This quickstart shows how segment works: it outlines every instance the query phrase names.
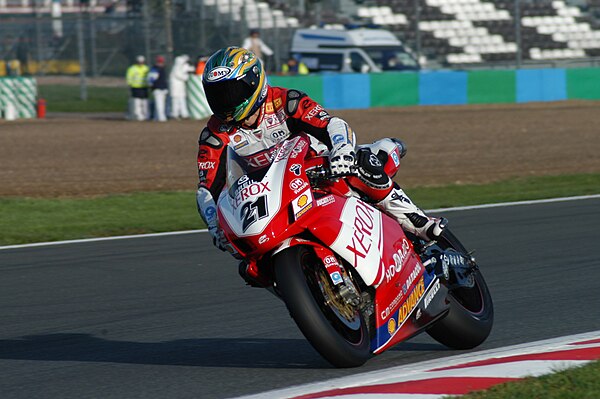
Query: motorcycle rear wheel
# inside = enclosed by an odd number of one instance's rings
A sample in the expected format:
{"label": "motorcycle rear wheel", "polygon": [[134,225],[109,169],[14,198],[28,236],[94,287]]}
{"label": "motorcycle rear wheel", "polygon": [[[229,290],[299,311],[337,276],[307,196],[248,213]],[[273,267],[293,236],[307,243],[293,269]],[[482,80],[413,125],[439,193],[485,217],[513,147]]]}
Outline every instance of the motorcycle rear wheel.
{"label": "motorcycle rear wheel", "polygon": [[[473,274],[475,283],[472,288],[460,288],[450,291],[447,298],[449,302],[449,313],[427,330],[428,334],[437,341],[453,349],[471,349],[478,346],[486,340],[492,329],[494,314],[492,299],[489,290],[481,272],[477,269]],[[465,248],[449,229],[446,229],[438,243],[444,249],[452,248],[466,256],[467,252]]]}
{"label": "motorcycle rear wheel", "polygon": [[[310,248],[299,246],[294,246],[280,253],[275,257],[274,264],[275,279],[277,288],[285,303],[291,316],[305,337],[318,352],[329,362],[336,367],[342,368],[355,367],[362,365],[371,357],[367,326],[360,311],[356,310],[351,314],[345,309],[336,308],[336,302],[327,299],[327,293],[334,287],[328,278],[322,278],[324,269]],[[330,287],[323,286],[328,283]]]}

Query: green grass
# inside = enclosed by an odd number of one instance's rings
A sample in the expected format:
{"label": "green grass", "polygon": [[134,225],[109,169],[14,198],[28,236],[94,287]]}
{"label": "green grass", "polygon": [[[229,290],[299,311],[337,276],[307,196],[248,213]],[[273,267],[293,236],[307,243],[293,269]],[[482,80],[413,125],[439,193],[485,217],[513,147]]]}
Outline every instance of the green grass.
{"label": "green grass", "polygon": [[600,362],[596,361],[587,365],[536,378],[527,378],[523,380],[499,385],[493,387],[488,390],[471,393],[467,395],[454,398],[469,399],[587,399],[596,399],[600,398]]}
{"label": "green grass", "polygon": [[580,195],[600,194],[600,174],[578,174],[571,175],[519,178],[483,185],[453,185],[442,187],[418,187],[405,189],[408,195],[423,209],[429,209],[465,205],[473,205],[489,203],[529,200]]}
{"label": "green grass", "polygon": [[[0,245],[129,234],[195,229],[204,227],[196,211],[194,192],[172,192],[168,193],[142,193],[79,199],[52,199],[8,198],[0,199]],[[432,188],[414,188],[406,190],[409,195],[420,207],[427,209],[442,207],[547,198],[600,193],[600,174],[540,177],[513,180],[485,185],[456,185]]]}
{"label": "green grass", "polygon": [[95,87],[91,86],[87,88],[88,98],[85,102],[80,99],[80,86],[58,85],[40,85],[38,88],[40,97],[46,99],[47,109],[48,112],[120,112],[126,113],[129,93],[127,86],[121,87]]}

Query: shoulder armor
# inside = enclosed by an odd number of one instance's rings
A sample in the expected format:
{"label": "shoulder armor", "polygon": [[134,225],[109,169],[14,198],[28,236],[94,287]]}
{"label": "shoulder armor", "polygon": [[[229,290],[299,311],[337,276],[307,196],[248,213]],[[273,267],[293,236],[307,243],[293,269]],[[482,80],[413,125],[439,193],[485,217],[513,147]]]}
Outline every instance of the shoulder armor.
{"label": "shoulder armor", "polygon": [[222,147],[224,143],[222,139],[218,137],[219,136],[215,134],[206,126],[202,131],[199,138],[199,145],[206,145],[213,148],[218,149]]}
{"label": "shoulder armor", "polygon": [[292,89],[293,90],[288,90],[287,95],[286,102],[286,106],[285,110],[287,114],[291,116],[297,111],[299,103],[301,98],[305,97],[306,95],[305,93],[298,90]]}

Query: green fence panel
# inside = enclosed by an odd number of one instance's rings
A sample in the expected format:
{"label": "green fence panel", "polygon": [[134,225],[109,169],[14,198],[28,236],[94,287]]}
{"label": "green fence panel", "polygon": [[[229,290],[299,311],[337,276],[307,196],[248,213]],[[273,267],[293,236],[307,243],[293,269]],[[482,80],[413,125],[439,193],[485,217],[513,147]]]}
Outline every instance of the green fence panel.
{"label": "green fence panel", "polygon": [[581,69],[567,69],[566,73],[567,87],[567,97],[570,99],[600,99],[600,68],[583,68]]}
{"label": "green fence panel", "polygon": [[314,100],[319,103],[323,104],[323,84],[322,77],[318,75],[305,75],[301,76],[268,76],[268,83],[272,86],[278,86],[291,89],[297,89],[306,93]]}
{"label": "green fence panel", "polygon": [[504,103],[514,103],[516,100],[516,76],[515,71],[468,71],[467,92],[468,104]]}
{"label": "green fence panel", "polygon": [[407,106],[419,104],[419,77],[418,73],[400,72],[387,72],[385,73],[371,74],[371,106]]}

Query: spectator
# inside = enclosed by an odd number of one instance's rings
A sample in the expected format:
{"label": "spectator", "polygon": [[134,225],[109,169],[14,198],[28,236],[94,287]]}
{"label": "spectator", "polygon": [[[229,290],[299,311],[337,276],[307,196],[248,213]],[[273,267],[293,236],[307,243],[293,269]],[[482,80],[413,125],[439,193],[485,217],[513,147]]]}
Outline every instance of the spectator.
{"label": "spectator", "polygon": [[128,68],[126,76],[127,83],[131,90],[130,113],[133,113],[132,117],[139,121],[146,120],[148,119],[148,79],[149,68],[145,63],[145,56],[139,55],[136,59],[136,63]]}
{"label": "spectator", "polygon": [[182,118],[187,119],[189,115],[187,107],[187,100],[186,83],[189,78],[189,74],[195,72],[195,68],[189,64],[189,56],[185,55],[182,55],[175,58],[173,67],[170,74],[169,81],[171,100],[171,116],[177,119]]}
{"label": "spectator", "polygon": [[261,61],[264,65],[264,60],[263,53],[266,57],[273,55],[273,50],[264,43],[260,37],[260,32],[256,29],[252,29],[249,36],[244,41],[242,47],[253,52]]}
{"label": "spectator", "polygon": [[195,74],[199,76],[202,76],[203,73],[205,68],[206,62],[208,59],[208,57],[204,56],[198,56],[196,61],[196,65]]}
{"label": "spectator", "polygon": [[282,74],[287,75],[294,75],[298,74],[301,75],[305,75],[309,73],[308,67],[303,63],[301,61],[299,56],[295,55],[295,56],[290,57],[286,63],[282,65]]}
{"label": "spectator", "polygon": [[156,57],[155,64],[151,69],[148,75],[148,82],[152,90],[154,101],[154,118],[160,122],[163,122],[167,120],[166,115],[166,102],[168,91],[168,86],[165,65],[165,58],[160,55]]}

